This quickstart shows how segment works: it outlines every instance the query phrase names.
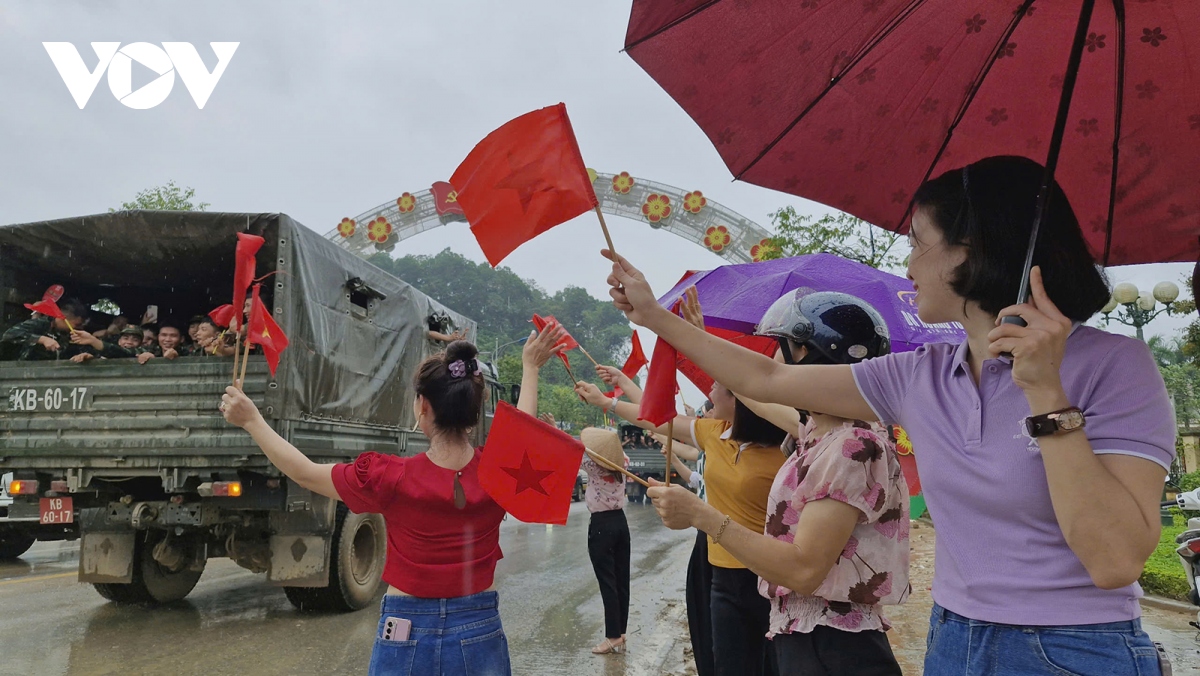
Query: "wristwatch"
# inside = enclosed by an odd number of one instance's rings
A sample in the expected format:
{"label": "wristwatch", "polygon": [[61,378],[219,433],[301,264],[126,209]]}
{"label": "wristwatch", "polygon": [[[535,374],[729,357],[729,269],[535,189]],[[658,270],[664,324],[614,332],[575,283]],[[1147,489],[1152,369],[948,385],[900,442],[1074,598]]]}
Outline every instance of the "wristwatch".
{"label": "wristwatch", "polygon": [[1069,407],[1048,413],[1026,418],[1025,423],[1029,435],[1034,438],[1057,434],[1064,434],[1085,428],[1085,417],[1081,409],[1077,407]]}

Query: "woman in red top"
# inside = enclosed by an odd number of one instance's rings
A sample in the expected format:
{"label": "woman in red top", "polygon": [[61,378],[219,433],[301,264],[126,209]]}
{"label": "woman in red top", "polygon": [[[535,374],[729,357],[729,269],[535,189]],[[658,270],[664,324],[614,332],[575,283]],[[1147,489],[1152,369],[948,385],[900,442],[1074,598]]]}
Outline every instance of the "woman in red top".
{"label": "woman in red top", "polygon": [[[427,452],[406,458],[370,452],[361,454],[354,464],[315,464],[268,426],[252,402],[236,388],[228,388],[221,407],[228,422],[245,428],[276,467],[296,483],[319,494],[340,499],[355,513],[381,513],[387,523],[388,549],[383,579],[388,583],[369,673],[444,676],[511,673],[507,642],[498,611],[498,597],[492,587],[496,563],[500,560],[499,526],[506,513],[480,486],[477,475],[482,452],[469,444],[469,432],[480,420],[485,388],[473,344],[460,340],[452,342],[445,351],[422,362],[414,379],[418,426],[430,441]],[[559,350],[555,346],[565,333],[554,325],[528,340],[522,357],[526,364],[539,366]],[[523,395],[520,408],[530,407]]]}

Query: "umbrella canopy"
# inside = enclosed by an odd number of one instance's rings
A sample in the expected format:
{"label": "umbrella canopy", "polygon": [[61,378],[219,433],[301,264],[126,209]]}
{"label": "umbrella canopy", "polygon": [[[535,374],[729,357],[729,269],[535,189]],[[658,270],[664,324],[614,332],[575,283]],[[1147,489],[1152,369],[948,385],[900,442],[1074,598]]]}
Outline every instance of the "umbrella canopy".
{"label": "umbrella canopy", "polygon": [[737,179],[816,200],[891,230],[904,232],[912,195],[924,180],[991,155],[1022,155],[1046,165],[1070,54],[1083,8],[1095,5],[1080,40],[1081,53],[1073,99],[1066,111],[1056,177],[1070,199],[1096,260],[1104,265],[1197,260],[1200,225],[1200,1],[1058,0],[680,0],[673,2],[634,0],[625,50],[699,123]]}
{"label": "umbrella canopy", "polygon": [[763,262],[724,266],[690,276],[660,298],[660,304],[670,309],[681,297],[688,286],[696,286],[707,327],[750,334],[771,304],[788,292],[798,288],[846,293],[858,297],[871,305],[882,315],[889,329],[892,352],[910,351],[930,342],[962,342],[966,333],[956,324],[929,325],[918,319],[913,287],[907,279],[830,254],[813,254]]}

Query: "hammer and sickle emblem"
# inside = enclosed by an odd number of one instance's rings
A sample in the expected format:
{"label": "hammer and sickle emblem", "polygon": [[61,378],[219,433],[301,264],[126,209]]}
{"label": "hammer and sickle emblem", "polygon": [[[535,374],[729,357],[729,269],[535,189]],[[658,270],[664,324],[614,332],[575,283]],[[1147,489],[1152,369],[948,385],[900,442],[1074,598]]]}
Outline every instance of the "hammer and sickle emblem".
{"label": "hammer and sickle emblem", "polygon": [[450,191],[446,197],[445,200],[446,203],[457,203],[457,191]]}

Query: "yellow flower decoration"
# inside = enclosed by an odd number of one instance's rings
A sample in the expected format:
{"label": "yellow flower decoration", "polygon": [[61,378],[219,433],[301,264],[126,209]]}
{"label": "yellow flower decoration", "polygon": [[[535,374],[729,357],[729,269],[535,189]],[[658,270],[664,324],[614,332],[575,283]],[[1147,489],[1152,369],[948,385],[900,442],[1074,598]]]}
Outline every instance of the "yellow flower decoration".
{"label": "yellow flower decoration", "polygon": [[907,433],[902,427],[895,425],[893,428],[896,440],[897,453],[900,455],[913,455],[913,450],[912,443]]}
{"label": "yellow flower decoration", "polygon": [[647,198],[641,209],[645,217],[652,223],[656,223],[669,217],[672,212],[672,208],[670,204],[669,196],[652,193]]}
{"label": "yellow flower decoration", "polygon": [[767,238],[762,240],[751,248],[751,257],[753,262],[761,262],[776,257],[779,252],[779,248],[771,239]]}
{"label": "yellow flower decoration", "polygon": [[589,183],[594,183],[598,176],[598,174],[595,170],[591,168],[586,169],[589,179]]}
{"label": "yellow flower decoration", "polygon": [[693,191],[686,194],[683,201],[683,206],[684,210],[694,214],[698,214],[705,205],[707,201],[700,191]]}
{"label": "yellow flower decoration", "polygon": [[347,217],[342,219],[337,228],[340,235],[344,238],[348,238],[354,235],[356,230],[356,221]]}
{"label": "yellow flower decoration", "polygon": [[732,237],[726,226],[721,225],[707,228],[703,242],[705,246],[714,252],[719,253],[729,246],[732,241]]}
{"label": "yellow flower decoration", "polygon": [[628,194],[634,185],[635,183],[634,179],[630,176],[628,172],[622,172],[613,177],[612,184],[613,191],[620,194]]}
{"label": "yellow flower decoration", "polygon": [[380,216],[372,220],[368,225],[368,239],[378,244],[386,242],[392,232],[392,227],[385,217]]}
{"label": "yellow flower decoration", "polygon": [[416,199],[413,195],[405,191],[397,200],[397,208],[400,213],[407,213],[412,212],[415,207]]}

